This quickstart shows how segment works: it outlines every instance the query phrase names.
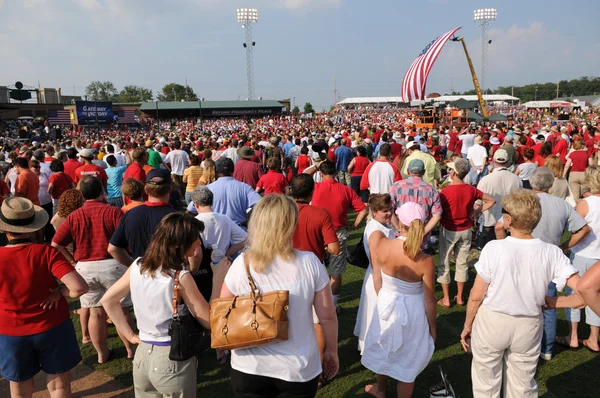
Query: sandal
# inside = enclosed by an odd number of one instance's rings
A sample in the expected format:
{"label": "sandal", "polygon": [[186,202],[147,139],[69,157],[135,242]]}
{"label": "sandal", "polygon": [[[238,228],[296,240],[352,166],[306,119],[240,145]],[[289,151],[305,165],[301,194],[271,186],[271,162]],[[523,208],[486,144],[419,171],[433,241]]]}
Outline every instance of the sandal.
{"label": "sandal", "polygon": [[583,345],[586,349],[595,354],[600,354],[600,350],[595,350],[591,348],[588,344],[588,340],[587,339],[585,340],[580,340],[579,343]]}
{"label": "sandal", "polygon": [[559,345],[563,347],[567,348],[572,351],[578,350],[580,347],[578,343],[578,346],[574,347],[570,345],[570,337],[568,336],[562,336],[560,337],[556,337],[555,340],[555,344]]}
{"label": "sandal", "polygon": [[443,303],[443,298],[442,298],[437,301],[437,305],[445,308],[451,308],[451,305],[447,305]]}

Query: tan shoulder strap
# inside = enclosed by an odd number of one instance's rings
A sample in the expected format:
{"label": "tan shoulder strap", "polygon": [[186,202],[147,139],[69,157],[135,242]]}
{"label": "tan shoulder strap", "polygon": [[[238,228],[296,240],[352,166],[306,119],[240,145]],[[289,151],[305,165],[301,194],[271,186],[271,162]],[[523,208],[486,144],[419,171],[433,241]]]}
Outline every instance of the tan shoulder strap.
{"label": "tan shoulder strap", "polygon": [[173,309],[173,317],[177,317],[178,315],[178,310],[179,292],[180,286],[179,284],[180,270],[177,270],[174,277],[173,288],[173,293],[174,291],[172,303]]}
{"label": "tan shoulder strap", "polygon": [[244,255],[244,263],[248,281],[251,288],[251,297],[255,298],[254,297],[260,294],[260,292],[255,283],[251,275],[250,271],[249,262],[246,255]]}

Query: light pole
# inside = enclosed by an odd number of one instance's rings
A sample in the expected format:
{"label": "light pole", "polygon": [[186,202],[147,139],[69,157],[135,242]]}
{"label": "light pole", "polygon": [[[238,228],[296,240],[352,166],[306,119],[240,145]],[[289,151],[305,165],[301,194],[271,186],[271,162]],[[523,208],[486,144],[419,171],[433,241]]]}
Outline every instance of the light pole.
{"label": "light pole", "polygon": [[482,92],[485,92],[486,75],[487,67],[488,37],[488,29],[492,22],[497,19],[497,10],[494,8],[487,8],[481,9],[474,10],[474,21],[479,23],[482,29],[482,51],[481,68],[481,72],[479,80]]}
{"label": "light pole", "polygon": [[248,89],[248,100],[254,100],[254,83],[253,60],[253,48],[256,44],[252,39],[252,31],[251,29],[252,23],[257,22],[258,18],[258,10],[256,9],[240,8],[242,9],[237,9],[237,16],[238,22],[242,24],[242,26],[245,30],[245,41],[243,46],[246,50],[247,71]]}
{"label": "light pole", "polygon": [[156,105],[156,110],[157,128],[157,129],[160,134],[160,130],[159,113],[159,102],[157,98]]}
{"label": "light pole", "polygon": [[535,95],[534,100],[537,101],[537,93],[538,89],[539,88],[535,87]]}
{"label": "light pole", "polygon": [[201,96],[198,100],[199,106],[200,125],[200,130],[202,133],[203,124],[202,107],[202,102],[206,99],[202,97]]}

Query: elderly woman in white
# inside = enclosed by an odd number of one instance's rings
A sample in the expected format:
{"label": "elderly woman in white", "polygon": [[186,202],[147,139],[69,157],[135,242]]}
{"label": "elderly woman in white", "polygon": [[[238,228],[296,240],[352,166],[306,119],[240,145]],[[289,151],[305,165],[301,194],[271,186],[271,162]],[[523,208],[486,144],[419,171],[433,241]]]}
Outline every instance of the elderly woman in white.
{"label": "elderly woman in white", "polygon": [[[534,238],[531,234],[541,217],[541,207],[538,197],[531,190],[517,189],[502,199],[504,224],[511,234],[509,238],[489,242],[482,251],[478,262],[475,266],[478,275],[471,290],[464,329],[461,335],[461,342],[465,351],[471,346],[473,354],[472,371],[473,397],[500,397],[502,389],[506,398],[538,397],[537,386],[534,377],[540,353],[543,328],[542,308],[544,304],[548,284],[553,281],[560,292],[566,285],[575,290],[579,276],[559,247]],[[471,343],[467,340],[472,335]]]}

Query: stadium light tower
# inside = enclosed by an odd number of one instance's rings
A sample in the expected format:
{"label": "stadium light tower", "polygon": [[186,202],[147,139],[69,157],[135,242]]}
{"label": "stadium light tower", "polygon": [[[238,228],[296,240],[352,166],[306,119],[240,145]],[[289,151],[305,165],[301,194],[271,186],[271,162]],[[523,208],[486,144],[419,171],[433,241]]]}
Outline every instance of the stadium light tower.
{"label": "stadium light tower", "polygon": [[482,49],[481,72],[479,81],[482,92],[485,94],[485,89],[487,66],[487,55],[489,42],[488,41],[488,30],[491,23],[497,19],[497,10],[494,8],[486,8],[484,9],[480,9],[474,10],[474,21],[479,23],[482,29]]}
{"label": "stadium light tower", "polygon": [[247,69],[248,91],[248,100],[254,100],[254,82],[253,59],[253,48],[256,44],[252,39],[252,24],[258,21],[258,10],[256,9],[240,8],[242,9],[237,9],[237,16],[238,22],[242,24],[242,26],[245,30],[245,42],[243,45],[246,50]]}

